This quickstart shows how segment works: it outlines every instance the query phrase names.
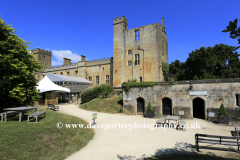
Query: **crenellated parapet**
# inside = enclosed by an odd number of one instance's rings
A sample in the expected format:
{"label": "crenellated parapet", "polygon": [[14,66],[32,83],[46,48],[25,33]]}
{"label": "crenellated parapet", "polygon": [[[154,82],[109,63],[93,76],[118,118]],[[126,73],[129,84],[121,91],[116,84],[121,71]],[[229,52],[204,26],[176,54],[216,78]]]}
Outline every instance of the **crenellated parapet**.
{"label": "crenellated parapet", "polygon": [[79,66],[79,64],[77,63],[73,63],[66,65],[62,65],[56,66],[45,68],[45,71],[57,70],[56,69],[58,70],[59,69],[69,69],[74,68]]}
{"label": "crenellated parapet", "polygon": [[51,56],[52,54],[52,52],[50,51],[38,48],[31,50],[31,53],[34,54],[40,53]]}
{"label": "crenellated parapet", "polygon": [[[45,71],[49,71],[62,70],[72,69],[74,68],[83,67],[83,63],[82,65],[83,62],[79,61],[80,62],[68,64],[66,65],[62,65],[51,67],[45,68]],[[106,58],[102,59],[98,60],[100,59],[89,61],[84,62],[86,67],[89,66],[101,65],[108,64],[112,62],[113,57],[109,58]]]}
{"label": "crenellated parapet", "polygon": [[126,16],[120,16],[122,17],[118,17],[113,19],[113,23],[114,25],[120,23],[124,22],[126,25],[128,20],[126,20],[128,19],[124,17]]}
{"label": "crenellated parapet", "polygon": [[87,63],[88,66],[99,65],[108,64],[112,62],[113,57],[108,58],[106,59],[107,58],[102,59],[98,60],[100,59],[94,60],[92,60]]}

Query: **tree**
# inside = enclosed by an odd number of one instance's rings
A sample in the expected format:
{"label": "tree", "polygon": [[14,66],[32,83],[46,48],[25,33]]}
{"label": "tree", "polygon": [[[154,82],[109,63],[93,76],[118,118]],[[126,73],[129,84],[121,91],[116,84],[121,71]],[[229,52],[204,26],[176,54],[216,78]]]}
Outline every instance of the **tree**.
{"label": "tree", "polygon": [[33,56],[27,48],[29,48],[28,43],[27,43],[16,35],[15,34],[16,29],[13,29],[10,25],[6,25],[4,21],[0,17],[0,62],[1,66],[0,75],[0,97],[1,105],[0,110],[3,108],[10,107],[23,106],[32,103],[40,97],[35,87],[37,86],[37,81],[33,73],[38,71],[42,69],[41,65],[35,61]]}
{"label": "tree", "polygon": [[221,103],[219,114],[222,115],[227,115],[227,113],[226,108],[225,108],[223,103]]}
{"label": "tree", "polygon": [[185,67],[185,63],[183,62],[178,61],[180,60],[176,60],[176,61],[171,63],[170,65],[169,63],[169,72],[170,76],[174,78],[174,80],[183,80],[185,75],[185,70],[186,72]]}
{"label": "tree", "polygon": [[213,47],[201,47],[200,49],[196,49],[196,50],[189,53],[189,56],[186,61],[181,63],[177,60],[169,65],[170,71],[170,75],[173,75],[176,79],[177,80],[192,80],[195,76],[199,78],[200,79],[206,79],[229,78],[239,78],[240,76],[240,71],[239,69],[240,65],[240,61],[238,57],[239,55],[237,51],[235,51],[235,47],[222,44],[217,44]]}
{"label": "tree", "polygon": [[165,81],[168,81],[170,77],[169,74],[169,65],[166,63],[162,62],[162,68],[163,76]]}
{"label": "tree", "polygon": [[[238,44],[240,44],[240,27],[237,28],[237,21],[239,20],[235,19],[232,23],[232,21],[229,22],[229,26],[227,26],[227,28],[221,32],[230,32],[230,38],[235,39],[239,38],[238,39]],[[235,49],[236,51],[239,47],[240,49],[240,46],[236,47]]]}

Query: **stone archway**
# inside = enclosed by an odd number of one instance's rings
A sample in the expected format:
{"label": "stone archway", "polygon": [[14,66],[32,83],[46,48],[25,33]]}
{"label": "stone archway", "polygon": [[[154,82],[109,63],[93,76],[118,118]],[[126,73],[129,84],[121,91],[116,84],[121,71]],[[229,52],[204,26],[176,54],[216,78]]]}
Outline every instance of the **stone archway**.
{"label": "stone archway", "polygon": [[205,119],[205,104],[204,100],[198,97],[198,98],[193,99],[193,118],[197,118],[206,120]]}
{"label": "stone archway", "polygon": [[140,97],[138,98],[137,99],[137,114],[144,114],[145,112],[145,104],[144,106],[145,102],[144,99]]}
{"label": "stone archway", "polygon": [[162,114],[165,115],[172,115],[172,100],[166,97],[167,98],[163,98],[162,101]]}

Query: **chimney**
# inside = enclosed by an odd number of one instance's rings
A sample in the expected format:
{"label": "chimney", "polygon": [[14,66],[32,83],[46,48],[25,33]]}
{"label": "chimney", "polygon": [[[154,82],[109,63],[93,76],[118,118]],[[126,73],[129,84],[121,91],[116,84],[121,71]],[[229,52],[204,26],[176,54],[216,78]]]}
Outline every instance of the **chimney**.
{"label": "chimney", "polygon": [[161,18],[161,24],[164,29],[164,18]]}
{"label": "chimney", "polygon": [[63,65],[66,65],[71,64],[71,59],[65,58],[63,58],[64,62]]}
{"label": "chimney", "polygon": [[81,61],[85,61],[85,56],[81,55]]}

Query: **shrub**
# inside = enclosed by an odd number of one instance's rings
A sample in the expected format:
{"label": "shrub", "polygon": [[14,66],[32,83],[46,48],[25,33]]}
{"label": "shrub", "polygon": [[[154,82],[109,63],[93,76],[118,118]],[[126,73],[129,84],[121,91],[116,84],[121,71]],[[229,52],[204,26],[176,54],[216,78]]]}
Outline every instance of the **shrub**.
{"label": "shrub", "polygon": [[98,98],[99,96],[102,92],[100,85],[99,87],[94,87],[94,88],[84,92],[81,94],[81,102],[82,104],[86,103],[95,98]]}
{"label": "shrub", "polygon": [[227,112],[225,108],[223,102],[221,105],[219,114],[222,115],[227,115]]}
{"label": "shrub", "polygon": [[153,108],[149,100],[148,109],[146,110],[151,111],[153,111]]}
{"label": "shrub", "polygon": [[106,84],[100,86],[101,90],[101,98],[105,98],[108,97],[109,94],[113,91],[113,87],[112,87],[108,85],[104,85]]}
{"label": "shrub", "polygon": [[199,78],[195,75],[193,78],[193,80],[199,80]]}

